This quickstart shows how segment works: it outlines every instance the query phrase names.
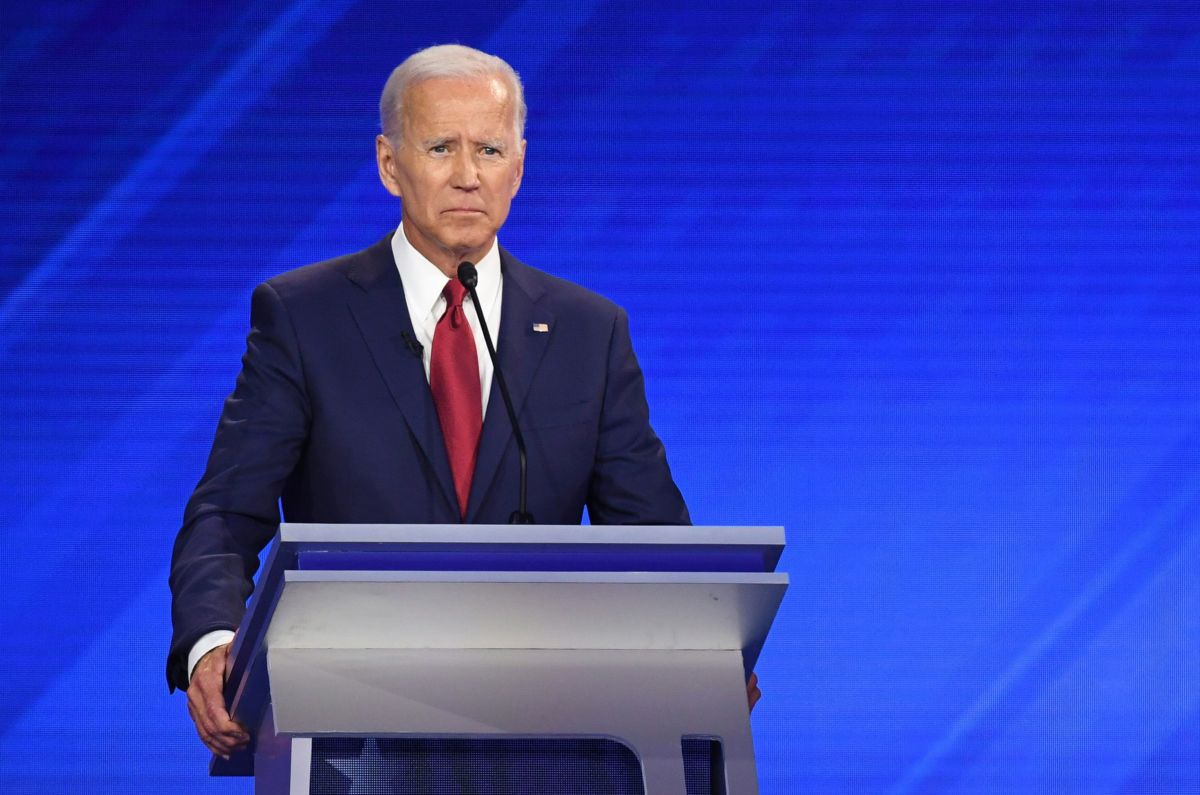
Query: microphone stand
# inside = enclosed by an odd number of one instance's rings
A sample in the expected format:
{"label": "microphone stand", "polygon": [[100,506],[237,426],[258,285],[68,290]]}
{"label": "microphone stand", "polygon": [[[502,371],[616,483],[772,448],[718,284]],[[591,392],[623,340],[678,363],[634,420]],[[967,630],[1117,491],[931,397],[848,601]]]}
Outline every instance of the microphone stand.
{"label": "microphone stand", "polygon": [[481,328],[488,353],[492,363],[498,387],[511,425],[518,450],[519,462],[519,497],[518,508],[510,515],[509,524],[534,524],[534,519],[527,509],[527,455],[523,436],[519,428],[516,415],[489,331],[477,293],[478,273],[474,264],[469,262],[461,262],[458,268],[458,279],[469,292]]}

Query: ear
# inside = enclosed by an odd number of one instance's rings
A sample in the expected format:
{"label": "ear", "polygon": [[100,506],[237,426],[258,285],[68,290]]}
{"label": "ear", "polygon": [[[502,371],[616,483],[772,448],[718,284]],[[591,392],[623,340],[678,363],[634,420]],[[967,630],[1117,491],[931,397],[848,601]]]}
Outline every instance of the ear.
{"label": "ear", "polygon": [[397,197],[401,197],[401,188],[398,176],[399,169],[398,164],[398,155],[390,140],[385,136],[381,134],[375,139],[377,164],[380,181],[390,194]]}
{"label": "ear", "polygon": [[527,140],[522,140],[520,143],[516,167],[516,171],[513,182],[510,198],[515,197],[522,182]]}

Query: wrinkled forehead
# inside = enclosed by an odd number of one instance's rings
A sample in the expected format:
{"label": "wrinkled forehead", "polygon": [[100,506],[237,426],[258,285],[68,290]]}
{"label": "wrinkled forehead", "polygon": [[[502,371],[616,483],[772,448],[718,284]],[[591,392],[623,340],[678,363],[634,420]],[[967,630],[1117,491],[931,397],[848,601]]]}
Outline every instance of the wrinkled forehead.
{"label": "wrinkled forehead", "polygon": [[495,132],[516,133],[517,111],[511,87],[501,74],[466,77],[432,77],[415,83],[407,88],[402,105],[402,122],[406,128],[434,132],[423,128],[492,127],[506,128]]}

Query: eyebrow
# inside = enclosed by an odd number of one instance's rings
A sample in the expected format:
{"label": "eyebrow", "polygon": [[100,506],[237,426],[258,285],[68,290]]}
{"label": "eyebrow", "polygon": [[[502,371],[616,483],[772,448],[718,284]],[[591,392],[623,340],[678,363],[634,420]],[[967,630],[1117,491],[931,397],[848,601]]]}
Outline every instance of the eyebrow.
{"label": "eyebrow", "polygon": [[[457,142],[460,138],[453,136],[441,136],[425,139],[421,142],[423,147],[427,148]],[[493,139],[489,138],[476,140],[471,143],[476,146],[485,146],[504,151],[508,148],[506,143],[501,139]]]}

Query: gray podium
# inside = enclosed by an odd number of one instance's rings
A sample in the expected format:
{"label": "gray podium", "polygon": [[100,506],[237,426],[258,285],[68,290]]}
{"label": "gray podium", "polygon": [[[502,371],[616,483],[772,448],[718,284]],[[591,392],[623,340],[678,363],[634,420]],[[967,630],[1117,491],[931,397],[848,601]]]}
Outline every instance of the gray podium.
{"label": "gray podium", "polygon": [[228,761],[213,757],[213,775],[255,775],[257,793],[309,793],[314,737],[608,738],[619,741],[637,754],[646,795],[685,793],[681,737],[706,737],[719,741],[727,793],[739,795],[758,793],[744,682],[762,647],[787,585],[787,575],[774,572],[785,541],[782,527],[640,527],[469,525],[281,525],[236,638],[227,695],[234,715],[255,732],[253,749]]}

